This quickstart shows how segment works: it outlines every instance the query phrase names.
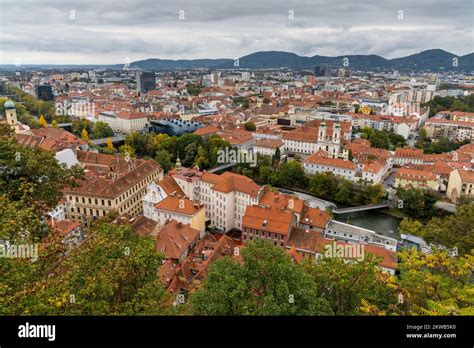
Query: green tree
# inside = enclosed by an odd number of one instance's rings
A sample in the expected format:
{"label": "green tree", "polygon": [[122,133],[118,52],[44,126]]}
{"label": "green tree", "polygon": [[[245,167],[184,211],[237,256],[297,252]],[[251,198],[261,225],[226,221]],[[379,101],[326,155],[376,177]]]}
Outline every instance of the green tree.
{"label": "green tree", "polygon": [[126,156],[132,157],[132,158],[136,156],[136,154],[135,149],[131,146],[126,144],[119,147],[120,154],[121,153],[123,156],[128,157]]}
{"label": "green tree", "polygon": [[184,153],[183,161],[183,165],[186,167],[192,167],[196,158],[198,150],[198,145],[195,143],[191,143],[186,146]]}
{"label": "green tree", "polygon": [[466,254],[474,251],[474,206],[472,205],[457,206],[457,212],[453,215],[439,218],[437,217],[432,218],[422,231],[423,238],[429,243],[439,244],[450,248],[457,247],[459,254]]}
{"label": "green tree", "polygon": [[385,132],[375,130],[372,135],[369,139],[370,142],[372,147],[378,148],[389,149],[390,145],[389,137],[387,133]]}
{"label": "green tree", "polygon": [[279,169],[278,176],[278,185],[290,187],[306,187],[308,179],[300,163],[296,161],[289,161],[291,162],[286,162],[281,165]]}
{"label": "green tree", "polygon": [[248,123],[247,121],[244,125],[245,130],[250,131],[254,131],[256,130],[256,126],[253,122],[249,121]]}
{"label": "green tree", "polygon": [[226,257],[217,261],[212,265],[208,277],[201,288],[191,298],[191,303],[194,314],[201,315],[317,315],[325,314],[327,309],[315,291],[315,285],[310,276],[306,274],[300,266],[292,262],[283,249],[264,241],[253,241],[242,249],[243,264]]}
{"label": "green tree", "polygon": [[0,287],[0,314],[18,315],[150,315],[171,314],[170,299],[159,279],[157,271],[161,265],[162,256],[156,252],[154,238],[146,236],[141,236],[131,231],[130,227],[120,227],[107,223],[102,223],[92,232],[92,236],[78,247],[70,251],[67,257],[56,257],[64,254],[59,243],[50,243],[50,249],[35,263],[2,258],[0,265],[4,287]]}
{"label": "green tree", "polygon": [[[133,131],[125,137],[125,144],[133,148],[135,153],[144,156],[149,156],[153,157],[154,154],[150,151],[150,147],[153,147],[153,141],[150,135],[145,134],[135,131]],[[150,142],[150,146],[149,148],[148,142]]]}
{"label": "green tree", "polygon": [[110,137],[114,135],[114,133],[110,126],[106,123],[101,121],[97,121],[94,125],[93,130],[93,137],[94,139],[98,139]]}
{"label": "green tree", "polygon": [[277,147],[273,156],[272,157],[272,161],[273,163],[277,163],[277,165],[280,161],[281,157],[281,152],[279,147]]}
{"label": "green tree", "polygon": [[399,254],[400,260],[399,267],[400,271],[399,282],[400,291],[404,297],[404,303],[398,307],[404,312],[401,314],[420,315],[424,315],[428,314],[430,305],[437,303],[443,306],[450,308],[450,314],[461,314],[461,309],[469,309],[472,316],[474,312],[474,298],[472,295],[473,287],[471,281],[474,260],[472,255],[466,255],[466,257],[451,257],[445,252],[436,250],[431,254],[424,254],[413,248],[408,251],[404,251]]}
{"label": "green tree", "polygon": [[425,190],[417,188],[409,188],[405,189],[400,187],[397,190],[397,196],[401,201],[401,209],[403,213],[410,217],[421,218],[429,218],[433,216],[435,212],[435,205],[436,201],[440,199],[439,193],[429,190]]}
{"label": "green tree", "polygon": [[336,192],[338,185],[338,180],[335,175],[329,172],[322,173],[317,173],[312,176],[309,181],[308,190],[316,196],[329,199],[333,199],[334,192]]}
{"label": "green tree", "polygon": [[[187,150],[186,151],[187,146],[191,144],[195,144],[196,147],[194,149],[194,145],[188,149],[193,149],[193,151],[197,152],[197,147],[203,144],[203,140],[201,136],[195,134],[189,133],[187,133],[182,135],[176,139],[176,155],[180,157],[181,158],[185,158]],[[196,153],[195,152],[194,156],[196,155]],[[194,157],[193,158],[192,160],[194,161]]]}
{"label": "green tree", "polygon": [[91,125],[92,126],[90,121],[86,119],[73,119],[71,123],[72,132],[77,135],[79,136],[83,135],[81,133],[85,128],[88,133],[92,133]]}
{"label": "green tree", "polygon": [[160,165],[162,169],[166,172],[168,172],[172,167],[173,169],[172,157],[170,153],[165,150],[161,150],[157,152],[155,159]]}
{"label": "green tree", "polygon": [[205,169],[209,168],[209,162],[208,155],[204,147],[203,146],[199,146],[197,153],[196,159],[195,160],[195,164],[201,169]]}
{"label": "green tree", "polygon": [[44,221],[45,213],[56,207],[63,196],[62,191],[66,186],[75,186],[75,180],[81,177],[84,171],[78,166],[68,168],[57,163],[53,153],[37,148],[24,147],[18,144],[14,138],[3,135],[0,139],[0,168],[4,168],[0,173],[0,204],[2,213],[0,215],[0,240],[11,240],[15,238],[35,240],[41,239],[47,231]]}
{"label": "green tree", "polygon": [[346,204],[350,203],[352,196],[352,184],[353,183],[348,180],[341,180],[338,185],[334,196],[334,200],[341,203]]}
{"label": "green tree", "polygon": [[359,308],[362,303],[362,299],[382,307],[387,307],[397,302],[397,294],[394,290],[392,285],[395,281],[395,278],[383,272],[378,266],[380,259],[371,254],[367,254],[362,261],[346,262],[344,259],[335,257],[325,257],[315,260],[307,260],[304,265],[307,273],[313,278],[317,293],[324,298],[330,309],[329,315],[356,315],[361,314]]}
{"label": "green tree", "polygon": [[375,130],[369,127],[363,127],[361,130],[361,138],[369,140],[372,136]]}
{"label": "green tree", "polygon": [[420,221],[407,218],[404,218],[400,223],[399,228],[399,232],[405,234],[409,234],[421,236],[423,235],[424,227],[424,226]]}
{"label": "green tree", "polygon": [[398,134],[391,132],[388,135],[391,148],[402,147],[406,145],[406,141],[404,137]]}

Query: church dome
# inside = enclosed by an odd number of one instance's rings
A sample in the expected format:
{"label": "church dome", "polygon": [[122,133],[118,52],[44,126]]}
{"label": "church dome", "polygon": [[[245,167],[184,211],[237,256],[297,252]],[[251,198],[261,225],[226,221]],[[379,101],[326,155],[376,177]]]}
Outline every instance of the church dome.
{"label": "church dome", "polygon": [[15,109],[15,103],[11,100],[9,100],[5,102],[4,107],[6,109]]}

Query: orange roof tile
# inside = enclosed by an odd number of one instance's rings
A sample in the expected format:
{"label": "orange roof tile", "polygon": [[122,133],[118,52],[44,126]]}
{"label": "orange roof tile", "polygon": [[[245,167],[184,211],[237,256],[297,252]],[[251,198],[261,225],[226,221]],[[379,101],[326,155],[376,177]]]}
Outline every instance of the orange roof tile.
{"label": "orange roof tile", "polygon": [[279,234],[288,235],[290,231],[293,219],[293,215],[291,212],[273,207],[267,208],[254,205],[252,206],[247,206],[242,222],[242,226],[248,228],[266,231]]}
{"label": "orange roof tile", "polygon": [[425,171],[406,168],[401,168],[397,171],[396,178],[401,179],[403,179],[413,181],[435,181],[436,177],[433,173]]}
{"label": "orange roof tile", "polygon": [[327,166],[347,169],[356,171],[357,165],[350,161],[337,158],[331,158],[325,157],[323,153],[319,151],[318,151],[305,159],[303,162],[313,164],[325,165]]}
{"label": "orange roof tile", "polygon": [[166,258],[176,259],[180,259],[181,257],[190,246],[192,242],[198,238],[200,231],[193,228],[188,224],[183,224],[175,220],[171,220],[159,230],[156,239],[156,250],[165,254]]}
{"label": "orange roof tile", "polygon": [[161,210],[186,215],[191,215],[191,216],[195,214],[204,207],[195,203],[187,198],[183,196],[174,195],[170,195],[156,204],[155,207],[157,210]]}

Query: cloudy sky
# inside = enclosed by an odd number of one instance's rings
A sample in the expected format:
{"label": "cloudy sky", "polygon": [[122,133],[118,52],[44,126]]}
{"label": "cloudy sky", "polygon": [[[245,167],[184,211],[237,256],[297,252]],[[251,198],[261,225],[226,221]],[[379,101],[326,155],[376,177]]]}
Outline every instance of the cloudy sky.
{"label": "cloudy sky", "polygon": [[151,58],[237,58],[253,52],[265,50],[281,50],[309,56],[317,55],[377,54],[387,58],[398,57],[433,48],[439,48],[461,55],[474,51],[473,17],[474,18],[473,0],[425,0],[421,1],[389,0],[168,0],[0,0],[0,64],[14,64],[16,60],[22,64],[44,63],[55,64],[109,64]]}

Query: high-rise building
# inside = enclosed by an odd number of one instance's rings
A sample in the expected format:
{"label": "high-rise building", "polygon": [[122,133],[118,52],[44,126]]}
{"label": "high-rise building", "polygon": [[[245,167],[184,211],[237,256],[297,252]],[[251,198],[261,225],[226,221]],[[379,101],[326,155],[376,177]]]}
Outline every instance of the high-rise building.
{"label": "high-rise building", "polygon": [[52,91],[52,86],[48,85],[38,85],[36,89],[36,97],[45,101],[52,101],[54,100],[53,89]]}
{"label": "high-rise building", "polygon": [[143,94],[155,89],[156,89],[156,84],[155,73],[153,72],[138,72],[137,75],[137,91],[141,94]]}
{"label": "high-rise building", "polygon": [[250,72],[246,71],[244,72],[242,72],[241,75],[242,81],[246,82],[250,81],[251,76]]}
{"label": "high-rise building", "polygon": [[326,68],[325,67],[317,66],[316,66],[314,71],[314,75],[317,77],[320,77],[325,76],[326,72]]}
{"label": "high-rise building", "polygon": [[213,84],[217,84],[219,80],[219,73],[215,72],[210,74],[211,83]]}

